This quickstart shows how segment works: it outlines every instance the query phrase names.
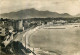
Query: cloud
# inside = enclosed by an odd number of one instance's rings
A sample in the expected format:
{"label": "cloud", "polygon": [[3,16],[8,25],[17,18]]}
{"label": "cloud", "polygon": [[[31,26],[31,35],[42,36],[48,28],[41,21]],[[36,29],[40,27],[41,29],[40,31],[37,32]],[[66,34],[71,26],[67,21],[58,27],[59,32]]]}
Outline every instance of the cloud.
{"label": "cloud", "polygon": [[68,13],[74,15],[80,13],[80,0],[0,0],[0,9],[1,13],[5,13],[13,11],[17,11],[23,9],[34,8],[38,10],[48,10],[53,12],[64,13]]}

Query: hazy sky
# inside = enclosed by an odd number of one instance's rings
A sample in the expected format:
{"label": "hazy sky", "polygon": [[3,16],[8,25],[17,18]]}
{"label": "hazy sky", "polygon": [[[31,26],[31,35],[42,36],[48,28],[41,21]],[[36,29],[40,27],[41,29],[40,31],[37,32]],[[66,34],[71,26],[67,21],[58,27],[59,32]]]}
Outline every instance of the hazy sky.
{"label": "hazy sky", "polygon": [[34,8],[38,10],[48,10],[53,12],[64,13],[68,13],[72,15],[76,15],[76,14],[80,13],[80,0],[0,0],[0,13],[5,13],[15,11],[22,10],[23,9]]}

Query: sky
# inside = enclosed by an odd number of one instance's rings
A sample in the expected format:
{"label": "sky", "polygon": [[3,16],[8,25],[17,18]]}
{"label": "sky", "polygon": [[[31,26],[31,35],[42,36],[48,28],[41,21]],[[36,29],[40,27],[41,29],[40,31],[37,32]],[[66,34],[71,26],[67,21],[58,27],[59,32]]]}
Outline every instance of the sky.
{"label": "sky", "polygon": [[47,10],[53,12],[64,13],[68,13],[72,15],[75,15],[80,13],[80,0],[0,0],[0,13],[7,13],[20,10],[27,9],[34,8],[38,10],[44,11]]}

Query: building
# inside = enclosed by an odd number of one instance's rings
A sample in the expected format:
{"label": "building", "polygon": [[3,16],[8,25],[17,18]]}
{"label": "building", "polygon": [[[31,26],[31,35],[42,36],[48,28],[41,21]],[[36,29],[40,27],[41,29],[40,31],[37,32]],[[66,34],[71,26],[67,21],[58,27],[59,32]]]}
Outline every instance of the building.
{"label": "building", "polygon": [[47,25],[51,25],[49,26],[53,25],[53,22],[47,22]]}
{"label": "building", "polygon": [[6,35],[5,32],[5,28],[0,27],[0,36],[5,36]]}
{"label": "building", "polygon": [[67,23],[67,21],[61,20],[55,22],[58,24],[62,24]]}
{"label": "building", "polygon": [[23,21],[21,20],[17,20],[19,21],[16,21],[15,29],[18,31],[23,31],[24,29],[23,25]]}

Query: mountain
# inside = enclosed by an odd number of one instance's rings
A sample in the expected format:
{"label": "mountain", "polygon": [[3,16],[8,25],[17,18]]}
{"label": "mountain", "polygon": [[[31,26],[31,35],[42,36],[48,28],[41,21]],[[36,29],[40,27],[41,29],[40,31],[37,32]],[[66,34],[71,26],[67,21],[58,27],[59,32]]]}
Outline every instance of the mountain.
{"label": "mountain", "polygon": [[80,14],[77,14],[76,17],[80,17]]}
{"label": "mountain", "polygon": [[50,17],[72,17],[72,16],[66,13],[62,14],[60,14],[56,12],[44,11],[39,11],[33,8],[29,9],[21,10],[20,11],[7,13],[1,14],[0,15],[1,17],[5,18],[6,17],[12,19],[19,19],[32,18],[42,18],[45,17],[43,18]]}

